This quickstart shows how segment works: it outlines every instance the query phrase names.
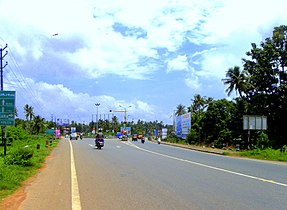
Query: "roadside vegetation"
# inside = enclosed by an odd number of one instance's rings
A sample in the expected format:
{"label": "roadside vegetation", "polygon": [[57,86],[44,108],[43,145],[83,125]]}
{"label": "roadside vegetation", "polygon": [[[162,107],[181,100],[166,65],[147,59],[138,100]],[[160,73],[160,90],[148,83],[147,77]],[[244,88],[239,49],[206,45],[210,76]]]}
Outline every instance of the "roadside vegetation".
{"label": "roadside vegetation", "polygon": [[[32,107],[25,105],[24,109],[26,117],[26,121],[17,118],[15,122],[15,126],[7,126],[6,129],[7,144],[5,157],[3,137],[0,141],[0,204],[3,198],[11,194],[21,187],[24,181],[36,174],[39,168],[41,168],[46,158],[59,141],[52,136],[44,134],[46,129],[50,126],[56,126],[51,122],[46,122],[44,119],[34,115]],[[0,137],[3,133],[3,127],[0,131]]]}
{"label": "roadside vegetation", "polygon": [[[26,131],[21,128],[7,127],[7,136],[13,136],[13,140],[8,143],[6,156],[5,158],[3,152],[4,148],[2,144],[0,147],[0,199],[1,199],[12,193],[19,188],[26,179],[36,174],[38,169],[41,168],[46,158],[57,144],[59,140],[51,140],[49,136],[41,135],[31,135],[26,133]],[[46,147],[46,139],[48,142],[48,147]]]}
{"label": "roadside vegetation", "polygon": [[271,148],[261,149],[257,149],[249,150],[242,152],[239,153],[240,156],[245,157],[253,158],[257,159],[266,160],[278,161],[287,162],[287,155],[286,146],[284,146],[282,152],[282,148],[276,150]]}
{"label": "roadside vegetation", "polygon": [[[184,143],[198,145],[205,145],[209,146],[213,145],[217,148],[227,147],[233,149],[238,145],[241,151],[245,151],[240,155],[257,158],[286,161],[286,154],[287,137],[286,133],[287,105],[287,74],[286,70],[287,64],[287,26],[283,26],[275,27],[271,37],[267,38],[257,46],[256,42],[251,44],[251,50],[247,52],[245,58],[242,58],[243,67],[242,71],[239,66],[235,66],[228,69],[226,73],[226,77],[221,80],[226,86],[226,92],[229,97],[234,91],[237,96],[232,100],[223,99],[215,100],[212,98],[196,94],[191,100],[191,104],[187,107],[181,104],[177,105],[176,116],[191,112],[191,129]],[[267,117],[267,130],[243,130],[243,115],[255,115]]]}

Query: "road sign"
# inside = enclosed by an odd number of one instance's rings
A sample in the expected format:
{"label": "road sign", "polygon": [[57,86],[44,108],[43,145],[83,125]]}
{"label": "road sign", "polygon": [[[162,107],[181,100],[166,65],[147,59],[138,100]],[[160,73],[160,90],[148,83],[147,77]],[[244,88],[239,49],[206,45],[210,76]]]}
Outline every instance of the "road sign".
{"label": "road sign", "polygon": [[5,126],[14,125],[15,121],[15,95],[16,95],[15,91],[0,91],[0,126]]}
{"label": "road sign", "polygon": [[267,118],[266,116],[250,115],[244,115],[243,118],[243,129],[246,130],[267,130]]}

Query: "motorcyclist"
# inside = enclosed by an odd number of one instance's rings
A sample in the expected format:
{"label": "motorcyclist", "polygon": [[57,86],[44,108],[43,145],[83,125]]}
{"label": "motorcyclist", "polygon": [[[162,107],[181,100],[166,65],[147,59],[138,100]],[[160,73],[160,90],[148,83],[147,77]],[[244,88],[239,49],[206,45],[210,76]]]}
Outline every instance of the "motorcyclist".
{"label": "motorcyclist", "polygon": [[159,135],[157,139],[158,144],[162,143],[161,142],[161,139]]}
{"label": "motorcyclist", "polygon": [[104,135],[101,128],[99,128],[99,132],[96,134],[95,141],[96,146],[98,142],[98,139],[103,139],[104,142]]}

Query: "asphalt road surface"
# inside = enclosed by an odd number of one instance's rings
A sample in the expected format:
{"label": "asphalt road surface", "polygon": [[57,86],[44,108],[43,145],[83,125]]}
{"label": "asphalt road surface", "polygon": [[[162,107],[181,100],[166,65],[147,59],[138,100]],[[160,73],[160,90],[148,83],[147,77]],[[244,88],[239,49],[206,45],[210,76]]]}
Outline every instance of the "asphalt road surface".
{"label": "asphalt road surface", "polygon": [[94,141],[90,139],[72,140],[63,139],[47,161],[47,167],[42,171],[31,185],[26,187],[26,198],[19,208],[23,210],[43,209],[75,209],[79,210],[110,209],[216,209],[287,209],[287,164],[236,158],[209,154],[150,142],[143,144],[139,142],[124,142],[117,140],[106,140],[104,148],[100,151],[94,147]]}

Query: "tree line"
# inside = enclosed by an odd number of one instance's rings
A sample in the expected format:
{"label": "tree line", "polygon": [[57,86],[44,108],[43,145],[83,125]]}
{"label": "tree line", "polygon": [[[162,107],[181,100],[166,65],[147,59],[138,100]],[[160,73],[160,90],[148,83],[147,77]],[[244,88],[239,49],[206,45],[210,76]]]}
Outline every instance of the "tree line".
{"label": "tree line", "polygon": [[[287,26],[282,25],[273,29],[272,36],[267,38],[259,44],[251,43],[251,49],[246,54],[247,58],[242,58],[243,66],[241,70],[238,65],[228,69],[226,73],[226,77],[221,80],[227,86],[226,92],[229,97],[235,91],[236,97],[231,100],[224,99],[216,100],[210,97],[202,96],[199,94],[194,95],[191,105],[187,107],[181,104],[177,106],[176,115],[180,115],[191,111],[191,129],[186,141],[189,143],[197,143],[214,144],[219,147],[223,144],[235,145],[239,143],[246,148],[255,147],[267,147],[278,148],[287,144],[286,126],[287,114],[287,76],[286,72],[287,62]],[[267,130],[261,131],[250,130],[250,139],[247,131],[243,130],[243,115],[259,115],[267,117]]]}
{"label": "tree line", "polygon": [[[45,133],[46,129],[56,128],[60,129],[62,133],[70,133],[71,127],[75,127],[77,132],[81,132],[87,135],[93,131],[97,127],[102,128],[105,133],[112,135],[114,135],[121,130],[121,127],[131,127],[133,133],[137,133],[142,132],[146,135],[152,135],[154,130],[161,130],[164,126],[165,128],[169,127],[172,131],[172,125],[166,125],[161,121],[146,122],[141,120],[135,121],[127,121],[124,126],[124,121],[120,121],[115,115],[111,120],[112,121],[100,119],[96,122],[92,121],[87,124],[83,123],[79,123],[75,121],[71,121],[70,125],[61,126],[57,125],[56,122],[51,121],[47,121],[46,119],[39,116],[35,114],[32,106],[25,104],[24,108],[24,112],[25,120],[17,118],[15,120],[15,127],[20,126],[30,134],[35,135],[33,134],[38,134]],[[15,114],[17,117],[17,109]]]}

